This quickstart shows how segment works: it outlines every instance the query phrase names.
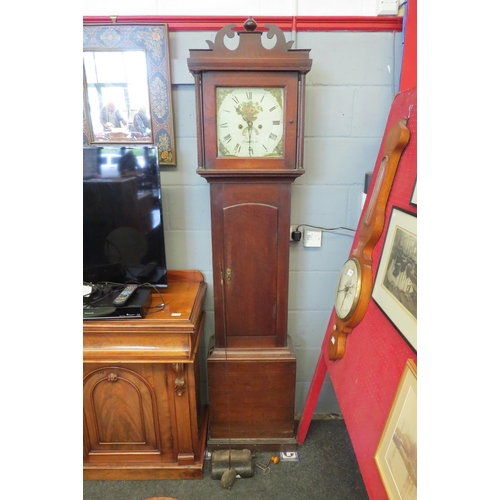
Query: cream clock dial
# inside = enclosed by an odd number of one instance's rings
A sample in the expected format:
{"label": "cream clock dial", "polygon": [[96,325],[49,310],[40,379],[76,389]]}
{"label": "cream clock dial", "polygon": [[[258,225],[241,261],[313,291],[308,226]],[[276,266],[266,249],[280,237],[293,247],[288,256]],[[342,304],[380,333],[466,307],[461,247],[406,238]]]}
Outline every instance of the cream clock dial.
{"label": "cream clock dial", "polygon": [[283,106],[284,88],[268,88],[218,87],[216,91],[217,115],[217,157],[243,157],[254,158],[283,157],[283,121],[284,117]]}
{"label": "cream clock dial", "polygon": [[342,320],[348,319],[354,313],[360,296],[361,288],[361,272],[360,265],[357,259],[353,258],[347,260],[341,271],[337,287],[335,306],[337,317]]}

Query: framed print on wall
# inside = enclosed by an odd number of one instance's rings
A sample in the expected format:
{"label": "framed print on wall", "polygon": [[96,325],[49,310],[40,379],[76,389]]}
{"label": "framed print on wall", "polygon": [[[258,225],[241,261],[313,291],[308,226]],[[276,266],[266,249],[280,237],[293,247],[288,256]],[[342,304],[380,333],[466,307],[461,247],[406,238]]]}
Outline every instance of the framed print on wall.
{"label": "framed print on wall", "polygon": [[372,294],[373,299],[415,352],[417,351],[417,219],[416,215],[393,206],[375,281]]}
{"label": "framed print on wall", "polygon": [[375,455],[375,460],[383,483],[390,500],[400,499],[411,500],[417,500],[417,367],[413,360],[408,359],[399,383],[398,388]]}
{"label": "framed print on wall", "polygon": [[417,206],[417,180],[415,180],[415,184],[413,190],[410,202],[411,205],[416,206]]}

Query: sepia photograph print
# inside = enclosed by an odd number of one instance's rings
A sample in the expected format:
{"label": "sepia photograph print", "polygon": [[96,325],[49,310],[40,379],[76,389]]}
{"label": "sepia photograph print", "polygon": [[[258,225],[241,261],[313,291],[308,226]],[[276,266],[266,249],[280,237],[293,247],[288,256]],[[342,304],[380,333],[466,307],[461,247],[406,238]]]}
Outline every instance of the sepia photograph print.
{"label": "sepia photograph print", "polygon": [[417,351],[417,218],[415,214],[393,207],[372,294],[373,299],[414,350]]}

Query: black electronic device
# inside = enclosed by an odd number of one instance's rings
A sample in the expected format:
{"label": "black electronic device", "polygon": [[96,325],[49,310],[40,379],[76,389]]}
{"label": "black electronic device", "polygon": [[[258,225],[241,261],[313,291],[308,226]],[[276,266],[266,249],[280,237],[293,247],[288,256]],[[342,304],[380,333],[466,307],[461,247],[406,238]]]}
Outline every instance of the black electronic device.
{"label": "black electronic device", "polygon": [[114,283],[127,284],[132,282],[160,287],[167,287],[166,253],[159,163],[158,158],[158,147],[151,145],[132,145],[128,144],[124,146],[114,145],[83,146],[83,284]]}
{"label": "black electronic device", "polygon": [[121,291],[117,290],[106,295],[101,299],[95,300],[83,298],[83,320],[96,319],[120,319],[143,318],[147,314],[149,306],[151,302],[151,295],[152,291],[150,288],[142,287],[136,289],[124,305],[114,305],[115,299],[120,295]]}

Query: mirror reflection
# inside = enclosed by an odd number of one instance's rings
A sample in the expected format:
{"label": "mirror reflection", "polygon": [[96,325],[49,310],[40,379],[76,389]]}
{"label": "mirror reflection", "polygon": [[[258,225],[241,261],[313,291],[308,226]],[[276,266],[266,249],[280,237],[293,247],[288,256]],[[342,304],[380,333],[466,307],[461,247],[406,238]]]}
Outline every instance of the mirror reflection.
{"label": "mirror reflection", "polygon": [[150,111],[149,106],[149,91],[147,74],[146,55],[144,51],[138,50],[121,51],[117,50],[100,50],[98,51],[84,51],[84,83],[89,109],[91,130],[93,142],[135,142],[152,143]]}

